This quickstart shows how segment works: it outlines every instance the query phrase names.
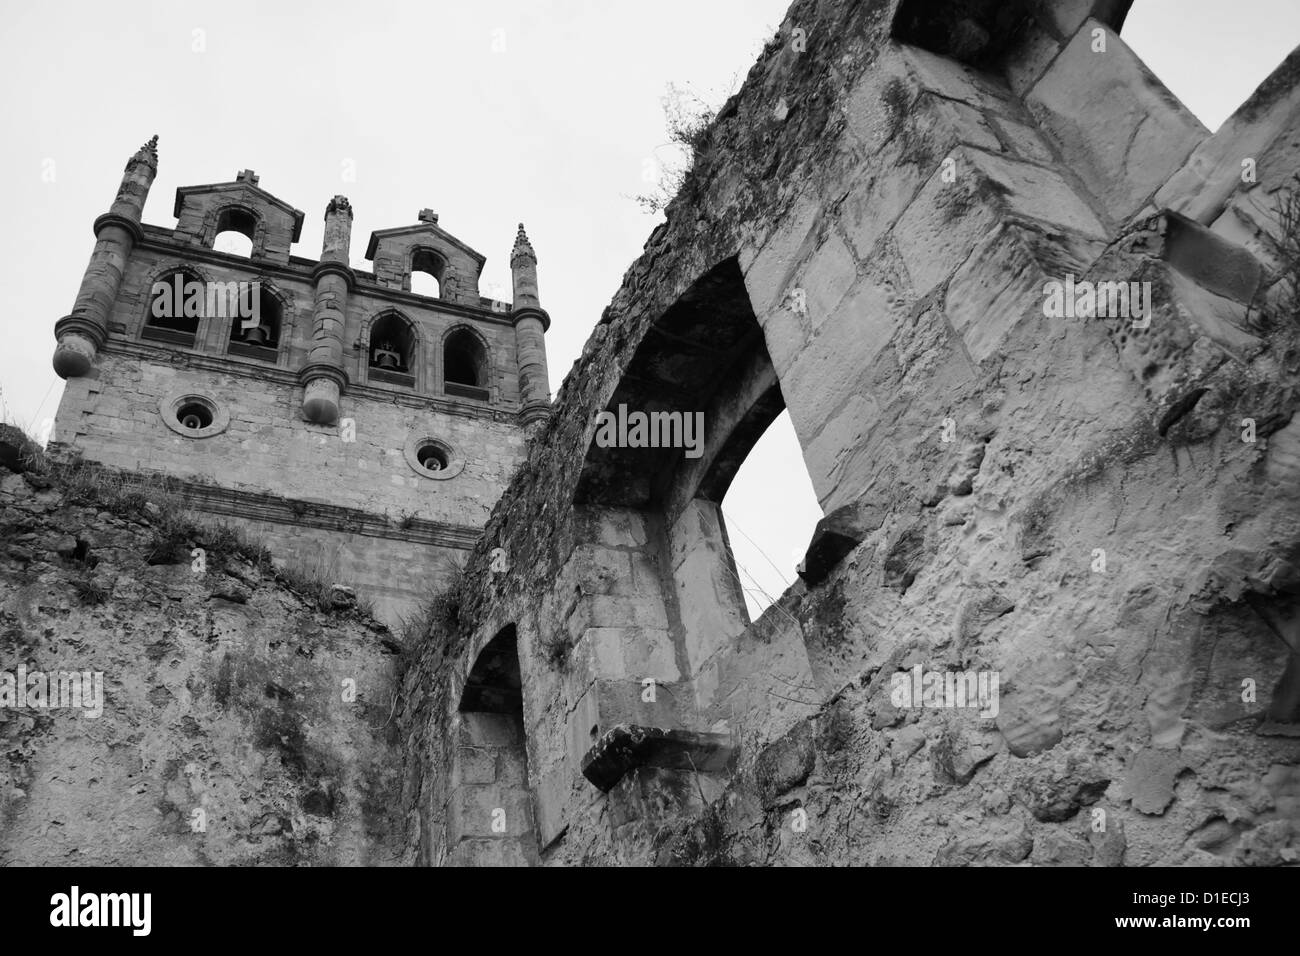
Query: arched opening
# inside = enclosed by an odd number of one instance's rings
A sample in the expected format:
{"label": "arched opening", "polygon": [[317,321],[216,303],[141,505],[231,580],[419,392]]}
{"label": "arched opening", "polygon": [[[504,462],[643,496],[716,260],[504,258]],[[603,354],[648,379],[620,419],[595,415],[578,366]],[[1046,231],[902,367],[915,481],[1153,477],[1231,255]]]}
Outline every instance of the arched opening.
{"label": "arched opening", "polygon": [[196,273],[185,269],[178,269],[155,280],[150,291],[150,302],[142,337],[148,339],[193,348],[201,319],[206,315],[207,285]]}
{"label": "arched opening", "polygon": [[236,207],[232,207],[222,211],[218,216],[212,247],[214,251],[250,258],[252,255],[257,224],[256,218],[247,211]]}
{"label": "arched opening", "polygon": [[413,371],[416,343],[414,331],[402,317],[394,313],[389,313],[377,318],[371,328],[369,338],[369,376],[370,380],[414,388],[415,380]]}
{"label": "arched opening", "polygon": [[525,866],[539,863],[528,774],[521,675],[515,626],[510,624],[497,634],[479,654],[469,674],[460,701],[452,759],[451,788],[447,818],[449,863],[458,866]]}
{"label": "arched opening", "polygon": [[431,250],[420,248],[412,252],[409,290],[416,294],[432,298],[440,298],[445,266],[443,259]]}
{"label": "arched opening", "polygon": [[490,398],[488,360],[486,349],[480,339],[468,329],[458,329],[446,337],[443,350],[444,392],[449,395],[485,401]]}
{"label": "arched opening", "polygon": [[241,287],[241,307],[233,312],[230,325],[228,352],[264,361],[275,362],[277,357],[283,318],[283,310],[280,300],[259,282],[256,288],[257,313],[253,314],[247,306],[252,297],[251,290],[245,292]]}
{"label": "arched opening", "polygon": [[[809,524],[821,519],[800,449],[787,422],[770,429],[785,410],[785,399],[737,261],[732,257],[702,276],[657,320],[641,340],[605,410],[600,413],[575,494],[575,505],[592,514],[595,527],[606,523],[637,528],[653,565],[662,569],[661,616],[693,688],[705,728],[734,708],[743,713],[745,691],[726,682],[743,670],[727,670],[722,664],[758,645],[783,648],[779,663],[762,664],[763,677],[750,680],[752,687],[782,680],[803,686],[809,682],[802,630],[786,605],[803,593],[793,581],[754,586],[758,564],[794,569],[793,553],[812,536]],[[721,505],[756,448],[760,456],[753,485],[737,487],[744,527],[728,527]],[[786,493],[803,500],[785,535],[791,543],[772,545],[761,530],[787,508]],[[644,604],[652,599],[653,582],[645,579],[636,583],[637,601],[627,604],[626,627],[645,619]],[[765,483],[764,465],[780,454],[781,483]],[[757,545],[744,562],[744,573],[736,559],[736,543],[748,539]],[[621,610],[610,610],[607,597],[601,626],[619,626]],[[782,604],[756,622],[750,616],[777,600]],[[751,627],[762,628],[763,638],[756,643],[743,637]],[[774,450],[759,441],[771,430]],[[758,599],[747,608],[747,591]]]}
{"label": "arched opening", "polygon": [[[751,620],[757,620],[797,579],[797,572],[813,534],[823,514],[802,457],[802,451],[788,411],[783,411],[749,452],[725,494],[722,505],[729,540]],[[780,501],[779,509],[772,506],[774,501]]]}

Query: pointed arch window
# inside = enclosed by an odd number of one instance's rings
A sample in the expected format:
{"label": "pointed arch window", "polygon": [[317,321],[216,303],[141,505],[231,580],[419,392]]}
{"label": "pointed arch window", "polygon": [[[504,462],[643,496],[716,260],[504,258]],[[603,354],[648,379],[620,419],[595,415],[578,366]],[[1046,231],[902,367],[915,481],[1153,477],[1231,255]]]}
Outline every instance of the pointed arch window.
{"label": "pointed arch window", "polygon": [[393,312],[378,317],[371,328],[369,338],[368,376],[371,381],[382,382],[411,388],[415,388],[415,374],[416,338],[413,328],[401,317]]}
{"label": "pointed arch window", "polygon": [[235,314],[230,322],[228,353],[273,363],[277,360],[283,321],[283,307],[279,298],[260,282],[257,287],[256,300],[259,307],[255,315]]}
{"label": "pointed arch window", "polygon": [[206,313],[206,282],[196,273],[187,269],[176,269],[156,279],[151,286],[148,310],[141,338],[187,347],[194,346],[201,321]]}
{"label": "pointed arch window", "polygon": [[432,298],[442,298],[442,285],[446,268],[445,261],[434,251],[424,248],[417,248],[412,251],[410,273],[408,277],[408,290],[416,294]]}
{"label": "pointed arch window", "polygon": [[219,213],[216,220],[211,247],[214,251],[251,258],[257,249],[257,235],[258,221],[255,215],[247,210],[239,207],[229,207]]}
{"label": "pointed arch window", "polygon": [[448,335],[443,345],[443,367],[444,391],[447,395],[487,402],[490,398],[490,365],[486,348],[478,336],[468,329],[460,328]]}

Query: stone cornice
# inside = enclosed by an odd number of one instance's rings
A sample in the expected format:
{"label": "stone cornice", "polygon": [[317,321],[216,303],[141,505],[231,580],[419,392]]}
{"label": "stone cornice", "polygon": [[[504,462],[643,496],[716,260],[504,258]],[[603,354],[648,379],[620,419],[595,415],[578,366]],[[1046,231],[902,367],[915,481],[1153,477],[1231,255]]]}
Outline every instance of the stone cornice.
{"label": "stone cornice", "polygon": [[318,282],[322,276],[331,274],[336,275],[344,279],[350,292],[355,290],[357,281],[355,272],[345,263],[331,261],[321,261],[316,264],[311,273],[313,283]]}
{"label": "stone cornice", "polygon": [[54,332],[56,340],[60,339],[65,333],[72,333],[84,336],[92,341],[98,350],[104,346],[108,337],[108,331],[102,324],[82,315],[71,314],[61,318],[55,323]]}
{"label": "stone cornice", "polygon": [[140,224],[132,219],[110,212],[101,215],[94,220],[93,228],[94,234],[98,238],[103,228],[110,226],[116,226],[123,229],[131,235],[134,244],[139,245],[145,241],[145,234]]}
{"label": "stone cornice", "polygon": [[544,333],[549,330],[551,320],[548,313],[542,308],[530,306],[523,306],[509,313],[511,325],[517,326],[519,322],[527,318],[535,318],[541,321]]}
{"label": "stone cornice", "polygon": [[319,362],[309,364],[301,368],[297,377],[298,382],[305,385],[310,381],[319,378],[327,378],[332,380],[339,386],[340,390],[347,390],[349,383],[349,378],[344,370],[334,365]]}
{"label": "stone cornice", "polygon": [[550,401],[534,401],[522,406],[518,414],[520,425],[527,426],[549,419],[554,407]]}
{"label": "stone cornice", "polygon": [[468,550],[476,544],[482,532],[479,528],[417,518],[396,523],[385,515],[344,506],[296,500],[269,494],[182,480],[178,482],[177,492],[190,506],[206,513],[289,526],[328,530],[384,539]]}

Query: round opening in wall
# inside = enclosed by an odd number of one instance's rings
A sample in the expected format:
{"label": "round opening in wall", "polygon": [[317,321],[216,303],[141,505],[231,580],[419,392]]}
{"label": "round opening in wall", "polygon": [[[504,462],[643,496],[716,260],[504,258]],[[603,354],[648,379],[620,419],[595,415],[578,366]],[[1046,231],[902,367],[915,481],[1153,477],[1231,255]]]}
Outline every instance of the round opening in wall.
{"label": "round opening in wall", "polygon": [[404,455],[411,468],[422,477],[439,481],[446,481],[454,478],[462,472],[465,466],[464,460],[458,457],[452,447],[440,439],[416,432],[407,442],[404,448]]}
{"label": "round opening in wall", "polygon": [[439,472],[445,470],[449,463],[446,453],[435,445],[427,445],[420,448],[417,452],[417,459],[422,467],[431,472]]}
{"label": "round opening in wall", "polygon": [[190,403],[179,409],[176,416],[184,429],[191,431],[198,431],[211,426],[213,419],[211,411],[203,405],[198,403]]}
{"label": "round opening in wall", "polygon": [[208,438],[224,432],[230,423],[229,413],[212,397],[203,393],[177,392],[163,398],[159,405],[159,411],[166,426],[173,431],[187,438],[194,439]]}

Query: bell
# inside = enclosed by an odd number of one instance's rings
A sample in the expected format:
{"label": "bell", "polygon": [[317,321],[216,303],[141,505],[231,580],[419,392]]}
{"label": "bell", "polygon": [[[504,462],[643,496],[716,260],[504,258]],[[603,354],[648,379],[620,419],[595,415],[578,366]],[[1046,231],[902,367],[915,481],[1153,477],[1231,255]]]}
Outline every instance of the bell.
{"label": "bell", "polygon": [[375,365],[381,369],[396,370],[399,368],[398,356],[392,352],[384,350],[376,350]]}
{"label": "bell", "polygon": [[259,324],[259,325],[245,329],[243,336],[243,341],[249,344],[259,346],[264,346],[268,340],[268,334],[269,330],[265,324]]}
{"label": "bell", "polygon": [[202,423],[199,417],[193,413],[184,417],[180,423],[188,430],[198,430],[202,427]]}

